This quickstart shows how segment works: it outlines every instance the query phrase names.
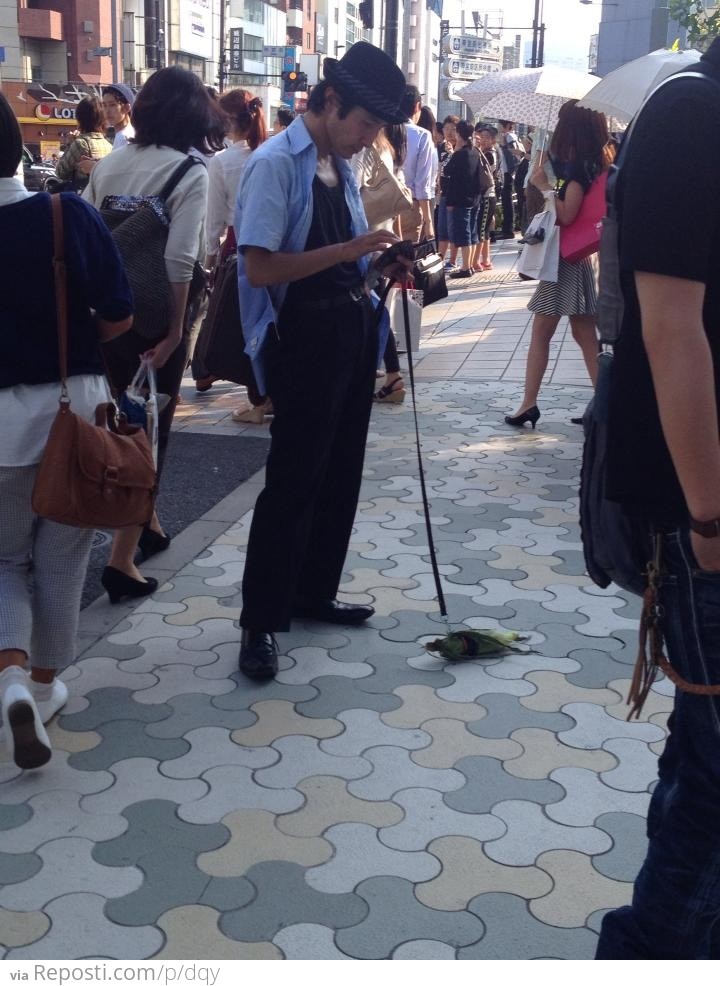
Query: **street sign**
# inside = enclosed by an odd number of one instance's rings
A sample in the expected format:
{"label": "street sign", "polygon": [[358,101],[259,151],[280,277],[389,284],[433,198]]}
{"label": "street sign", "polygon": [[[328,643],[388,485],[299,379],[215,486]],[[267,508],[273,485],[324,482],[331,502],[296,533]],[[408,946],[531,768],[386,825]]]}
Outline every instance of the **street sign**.
{"label": "street sign", "polygon": [[446,53],[453,55],[459,55],[468,56],[481,55],[499,50],[499,46],[491,40],[471,35],[447,35],[442,40],[443,48]]}
{"label": "street sign", "polygon": [[272,57],[276,57],[283,58],[285,54],[285,45],[263,45],[263,56],[267,58]]}
{"label": "street sign", "polygon": [[240,28],[231,28],[229,33],[230,37],[230,72],[243,72],[243,30]]}
{"label": "street sign", "polygon": [[490,72],[494,71],[496,67],[496,63],[484,60],[466,59],[448,59],[443,66],[443,74],[449,78],[466,79],[470,80],[480,78]]}

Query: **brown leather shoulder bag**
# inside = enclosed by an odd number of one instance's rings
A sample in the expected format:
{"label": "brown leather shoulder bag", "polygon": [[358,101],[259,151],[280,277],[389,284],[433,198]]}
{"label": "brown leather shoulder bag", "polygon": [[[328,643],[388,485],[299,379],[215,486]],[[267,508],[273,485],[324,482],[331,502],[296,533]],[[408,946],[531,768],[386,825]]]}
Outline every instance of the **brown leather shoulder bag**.
{"label": "brown leather shoulder bag", "polygon": [[52,425],[40,464],[32,496],[32,508],[38,516],[74,527],[112,529],[143,524],[150,520],[153,510],[156,486],[156,475],[150,444],[143,428],[118,423],[114,404],[99,404],[96,410],[94,425],[72,412],[67,386],[67,363],[68,341],[66,272],[64,256],[64,234],[61,195],[52,197],[52,219],[54,238],[54,256],[53,261],[56,299],[61,387],[58,411]]}

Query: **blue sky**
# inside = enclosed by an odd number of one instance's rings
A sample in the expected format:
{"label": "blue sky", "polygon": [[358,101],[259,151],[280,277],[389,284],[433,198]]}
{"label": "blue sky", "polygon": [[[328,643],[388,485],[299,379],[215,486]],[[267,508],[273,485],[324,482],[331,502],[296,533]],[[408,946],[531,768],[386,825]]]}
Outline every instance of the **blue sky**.
{"label": "blue sky", "polygon": [[[545,47],[545,62],[562,64],[586,71],[590,36],[596,32],[601,12],[601,4],[585,5],[576,0],[542,0],[544,22],[546,26]],[[443,17],[450,20],[451,25],[460,24],[460,10],[464,8],[467,24],[472,25],[472,11],[476,10],[483,14],[488,13],[489,25],[498,24],[502,15],[503,23],[509,27],[528,27],[526,31],[507,30],[503,43],[510,44],[515,33],[521,33],[524,39],[531,41],[534,0],[490,0],[485,4],[471,0],[445,0]]]}

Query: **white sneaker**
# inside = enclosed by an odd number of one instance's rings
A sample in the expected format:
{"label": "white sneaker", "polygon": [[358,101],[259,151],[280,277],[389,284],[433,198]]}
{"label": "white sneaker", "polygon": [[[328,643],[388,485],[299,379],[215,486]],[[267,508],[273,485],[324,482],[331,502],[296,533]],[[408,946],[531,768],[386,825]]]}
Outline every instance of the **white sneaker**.
{"label": "white sneaker", "polygon": [[25,670],[12,666],[0,673],[0,701],[6,746],[16,765],[23,769],[32,769],[42,766],[50,760],[52,753],[50,743],[31,692],[28,686],[29,680]]}
{"label": "white sneaker", "polygon": [[47,723],[67,702],[69,697],[68,688],[60,678],[56,677],[49,683],[40,683],[31,679],[30,684],[32,694],[38,710],[42,723]]}

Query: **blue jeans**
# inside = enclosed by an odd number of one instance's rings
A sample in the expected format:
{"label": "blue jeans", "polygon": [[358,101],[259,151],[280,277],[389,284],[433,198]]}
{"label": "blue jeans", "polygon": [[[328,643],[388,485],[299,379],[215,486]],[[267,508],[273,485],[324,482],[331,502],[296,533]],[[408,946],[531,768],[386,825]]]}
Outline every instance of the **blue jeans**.
{"label": "blue jeans", "polygon": [[478,207],[448,207],[447,213],[450,241],[454,246],[467,247],[476,244],[478,240],[477,219]]}
{"label": "blue jeans", "polygon": [[[632,905],[610,912],[604,917],[596,955],[597,959],[720,959],[720,696],[692,695],[677,689],[668,740],[659,763],[659,780],[652,797],[647,822],[649,849],[635,884]],[[665,536],[665,569],[659,594],[667,656],[678,673],[688,681],[700,684],[720,684],[720,574],[698,570],[686,531]]]}
{"label": "blue jeans", "polygon": [[447,203],[444,195],[441,195],[437,201],[436,224],[436,242],[448,242],[450,238],[448,223]]}

